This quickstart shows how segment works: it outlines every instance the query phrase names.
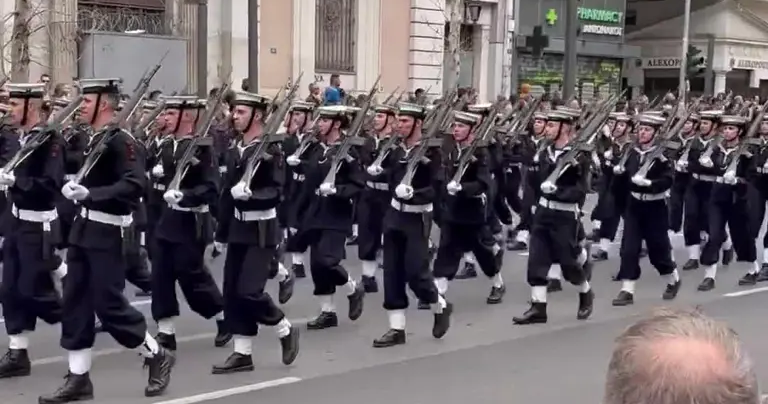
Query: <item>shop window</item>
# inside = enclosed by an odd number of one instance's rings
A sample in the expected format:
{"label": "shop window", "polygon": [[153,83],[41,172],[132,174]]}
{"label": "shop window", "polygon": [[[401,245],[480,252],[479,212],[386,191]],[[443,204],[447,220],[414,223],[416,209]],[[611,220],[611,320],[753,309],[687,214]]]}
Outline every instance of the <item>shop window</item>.
{"label": "shop window", "polygon": [[317,72],[350,73],[355,73],[357,26],[357,0],[316,0],[315,49],[315,68]]}

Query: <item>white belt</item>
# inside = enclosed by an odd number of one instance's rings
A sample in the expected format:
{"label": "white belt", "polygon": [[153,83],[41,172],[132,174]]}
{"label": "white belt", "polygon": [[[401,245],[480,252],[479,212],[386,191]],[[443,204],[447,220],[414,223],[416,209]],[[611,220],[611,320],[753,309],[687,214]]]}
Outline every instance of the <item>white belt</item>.
{"label": "white belt", "polygon": [[153,186],[153,188],[157,190],[164,191],[166,190],[166,188],[165,184],[161,183],[154,183]]}
{"label": "white belt", "polygon": [[301,182],[305,181],[305,175],[303,174],[299,174],[294,172],[292,176],[295,181]]}
{"label": "white belt", "polygon": [[208,213],[209,211],[209,207],[208,205],[204,205],[193,207],[182,207],[175,204],[168,204],[169,208],[176,211],[185,212],[204,213]]}
{"label": "white belt", "polygon": [[219,173],[223,174],[226,173],[227,173],[227,166],[219,166],[218,169]]}
{"label": "white belt", "polygon": [[764,167],[757,167],[756,170],[759,173],[764,174],[768,174],[768,168]]}
{"label": "white belt", "polygon": [[522,163],[509,163],[511,164],[507,164],[507,166],[505,170],[506,173],[514,173],[513,167],[518,168],[518,169],[522,168]]}
{"label": "white belt", "polygon": [[88,220],[99,223],[116,226],[123,228],[128,227],[132,224],[133,220],[132,214],[124,215],[116,215],[94,210],[90,210],[84,207],[80,211],[80,216]]}
{"label": "white belt", "polygon": [[654,194],[650,194],[635,192],[631,192],[632,197],[640,201],[654,201],[663,200],[669,197],[669,193],[665,192]]}
{"label": "white belt", "polygon": [[431,203],[420,205],[415,205],[402,203],[397,200],[393,198],[391,201],[391,207],[399,211],[407,213],[425,213],[433,211],[433,204]]}
{"label": "white belt", "polygon": [[578,204],[574,203],[567,203],[549,200],[543,197],[541,197],[538,202],[539,206],[545,207],[549,209],[561,211],[574,212],[578,213],[580,209],[579,208]]}
{"label": "white belt", "polygon": [[44,231],[50,231],[50,223],[58,218],[57,210],[56,209],[45,211],[36,211],[32,210],[18,209],[15,204],[12,207],[12,215],[20,220],[29,222],[42,223]]}
{"label": "white belt", "polygon": [[6,185],[0,185],[0,192],[3,192],[8,190],[8,186]]}
{"label": "white belt", "polygon": [[380,182],[366,181],[366,186],[372,189],[386,191],[390,190],[389,189],[389,184],[387,183]]}
{"label": "white belt", "polygon": [[72,181],[76,178],[76,174],[65,174],[64,179],[68,181]]}
{"label": "white belt", "polygon": [[[726,182],[723,176],[718,176],[699,174],[693,174],[693,177],[701,181],[709,182],[722,183],[726,183]],[[739,183],[743,183],[744,181],[743,179],[739,178],[735,179]]]}
{"label": "white belt", "polygon": [[236,209],[234,211],[234,217],[239,220],[244,222],[261,221],[269,220],[273,219],[277,217],[277,212],[275,208],[272,208],[267,210],[263,210],[247,211],[243,212]]}

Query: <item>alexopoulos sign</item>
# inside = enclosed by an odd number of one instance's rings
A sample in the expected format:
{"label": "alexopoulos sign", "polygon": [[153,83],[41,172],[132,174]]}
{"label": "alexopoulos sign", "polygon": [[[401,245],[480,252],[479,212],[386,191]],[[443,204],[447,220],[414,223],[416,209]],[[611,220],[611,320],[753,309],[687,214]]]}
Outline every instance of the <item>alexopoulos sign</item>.
{"label": "alexopoulos sign", "polygon": [[586,34],[614,36],[623,36],[624,13],[620,11],[590,8],[579,7],[577,11],[579,20],[583,22],[581,29],[581,33]]}

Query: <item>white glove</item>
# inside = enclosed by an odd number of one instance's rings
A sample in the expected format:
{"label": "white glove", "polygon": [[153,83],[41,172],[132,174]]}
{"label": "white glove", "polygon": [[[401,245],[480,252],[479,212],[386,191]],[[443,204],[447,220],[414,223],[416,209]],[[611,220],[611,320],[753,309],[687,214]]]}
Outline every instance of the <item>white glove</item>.
{"label": "white glove", "polygon": [[638,186],[645,187],[647,187],[651,185],[651,181],[645,178],[636,175],[631,178],[632,182]]}
{"label": "white glove", "polygon": [[247,185],[243,182],[239,182],[234,186],[230,190],[232,197],[237,200],[248,200],[252,196],[252,192]]}
{"label": "white glove", "polygon": [[456,195],[460,190],[461,192],[462,188],[461,184],[454,181],[450,181],[446,186],[447,190],[450,195]]}
{"label": "white glove", "polygon": [[372,176],[376,176],[380,175],[383,171],[383,167],[375,165],[371,165],[366,168],[367,173]]}
{"label": "white glove", "polygon": [[735,173],[729,171],[724,173],[723,178],[725,183],[731,185],[735,185],[737,182],[737,178],[735,174]]}
{"label": "white glove", "polygon": [[414,193],[414,191],[412,187],[407,185],[401,184],[400,184],[395,188],[395,193],[397,197],[404,200],[408,200],[412,198]]}
{"label": "white glove", "polygon": [[681,172],[685,172],[687,169],[687,162],[685,161],[678,161],[675,163],[675,167],[676,171]]}
{"label": "white glove", "polygon": [[170,190],[164,193],[164,199],[168,204],[173,205],[178,205],[178,204],[183,198],[183,194],[181,191],[175,190]]}
{"label": "white glove", "polygon": [[83,186],[70,181],[64,185],[62,189],[62,193],[67,199],[75,201],[79,201],[83,200],[87,198],[89,194],[89,190]]}
{"label": "white glove", "polygon": [[704,156],[699,159],[699,163],[703,166],[709,168],[710,168],[713,166],[713,162],[710,157]]}
{"label": "white glove", "polygon": [[297,234],[298,230],[297,228],[289,227],[287,230],[290,235],[294,235]]}
{"label": "white glove", "polygon": [[544,181],[540,186],[541,191],[546,194],[551,194],[557,191],[557,186],[553,183],[548,181]]}
{"label": "white glove", "polygon": [[613,155],[612,151],[613,150],[609,149],[604,152],[604,158],[608,160],[612,159]]}
{"label": "white glove", "polygon": [[157,178],[162,178],[164,175],[164,170],[162,165],[158,164],[159,165],[154,166],[151,171],[152,175]]}
{"label": "white glove", "polygon": [[764,163],[763,168],[764,170],[768,170],[768,160]]}
{"label": "white glove", "polygon": [[624,173],[625,172],[624,167],[623,167],[620,165],[615,165],[613,168],[613,169],[614,174],[620,175]]}
{"label": "white glove", "polygon": [[328,196],[336,194],[337,191],[334,185],[329,183],[322,183],[320,186],[318,191],[321,196]]}
{"label": "white glove", "polygon": [[608,125],[604,125],[602,128],[602,132],[603,136],[608,137],[610,136],[611,132],[611,131]]}
{"label": "white glove", "polygon": [[294,155],[291,155],[286,158],[287,165],[294,167],[299,165],[301,161],[300,158]]}
{"label": "white glove", "polygon": [[15,182],[15,177],[13,174],[9,173],[2,173],[4,174],[0,174],[0,185],[7,186],[12,186]]}
{"label": "white glove", "polygon": [[215,241],[214,240],[213,245],[214,250],[221,252],[226,248],[226,244],[221,242]]}

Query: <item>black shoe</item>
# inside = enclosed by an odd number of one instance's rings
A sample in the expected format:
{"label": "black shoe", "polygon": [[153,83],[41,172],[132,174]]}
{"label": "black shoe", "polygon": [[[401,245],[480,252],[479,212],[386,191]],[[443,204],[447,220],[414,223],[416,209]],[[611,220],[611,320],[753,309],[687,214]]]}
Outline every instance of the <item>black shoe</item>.
{"label": "black shoe", "polygon": [[562,284],[561,280],[557,279],[549,279],[548,282],[547,288],[547,292],[550,293],[562,291]]}
{"label": "black shoe", "polygon": [[591,233],[588,237],[589,240],[593,242],[599,242],[600,238],[599,229],[593,229]]}
{"label": "black shoe", "polygon": [[177,342],[174,334],[170,334],[158,333],[155,338],[159,345],[164,348],[171,351],[177,351]]}
{"label": "black shoe", "polygon": [[455,279],[467,279],[476,278],[478,275],[476,269],[475,264],[467,262],[464,266],[464,270],[455,276]]}
{"label": "black shoe", "polygon": [[688,259],[682,268],[684,271],[695,270],[699,268],[700,267],[699,260],[697,259]]}
{"label": "black shoe", "polygon": [[757,282],[761,282],[768,281],[768,264],[763,264],[758,274],[757,278]]}
{"label": "black shoe", "polygon": [[0,360],[0,379],[27,376],[31,374],[31,363],[26,349],[8,349],[4,356]]}
{"label": "black shoe", "polygon": [[319,330],[338,326],[338,318],[336,313],[330,312],[322,312],[319,316],[312,320],[307,323],[307,328],[311,330]]}
{"label": "black shoe", "polygon": [[431,308],[431,304],[425,301],[419,300],[418,305],[418,310],[430,310]]}
{"label": "black shoe", "polygon": [[734,251],[733,247],[731,248],[723,251],[722,254],[722,265],[728,265],[733,261],[734,257]]}
{"label": "black shoe", "polygon": [[507,250],[510,251],[525,251],[529,248],[528,247],[527,243],[521,241],[515,240],[511,241],[513,242],[507,244]]}
{"label": "black shoe", "polygon": [[446,334],[450,327],[450,320],[453,308],[453,305],[449,302],[447,302],[441,313],[434,313],[434,321],[432,330],[432,334],[434,338],[440,339]]}
{"label": "black shoe", "polygon": [[241,372],[252,371],[255,369],[251,355],[246,355],[235,352],[233,352],[223,363],[212,366],[212,374],[227,374]]}
{"label": "black shoe", "polygon": [[353,294],[348,296],[349,304],[348,318],[353,321],[359,319],[363,312],[364,305],[365,291],[361,283],[358,283],[355,290]]}
{"label": "black shoe", "polygon": [[591,254],[591,259],[594,261],[600,262],[601,261],[605,261],[609,259],[608,252],[604,250],[600,249],[598,249]]}
{"label": "black shoe", "polygon": [[404,330],[400,330],[390,329],[380,337],[373,341],[373,347],[378,348],[390,347],[398,345],[406,344],[406,334]]}
{"label": "black shoe", "polygon": [[365,293],[377,293],[379,290],[377,281],[375,277],[371,276],[362,276],[361,280]]}
{"label": "black shoe", "polygon": [[757,278],[758,274],[756,273],[748,273],[743,276],[743,277],[739,279],[738,284],[740,286],[749,286],[756,285],[757,281]]}
{"label": "black shoe", "polygon": [[675,299],[680,289],[681,285],[681,281],[679,280],[672,284],[667,284],[666,288],[662,296],[663,300],[671,300]]}
{"label": "black shoe", "polygon": [[278,300],[280,304],[284,304],[288,302],[292,298],[294,291],[295,278],[293,274],[289,273],[285,279],[279,283]]}
{"label": "black shoe", "polygon": [[612,300],[612,305],[618,307],[632,305],[634,302],[632,293],[623,290],[618,293],[616,298]]}
{"label": "black shoe", "polygon": [[349,246],[357,245],[358,243],[358,236],[354,235],[350,237],[349,237],[346,242],[346,245]]}
{"label": "black shoe", "polygon": [[159,351],[151,358],[147,358],[145,362],[149,369],[148,383],[145,392],[145,397],[155,397],[163,394],[170,383],[172,369],[175,364],[175,357],[173,352],[160,347]]}
{"label": "black shoe", "polygon": [[92,400],[94,397],[94,389],[88,373],[80,375],[69,373],[65,376],[65,383],[52,394],[40,396],[38,400],[38,404],[60,404],[72,402]]}
{"label": "black shoe", "polygon": [[710,277],[705,277],[699,285],[697,289],[699,290],[697,291],[709,291],[715,288],[715,279]]}
{"label": "black shoe", "polygon": [[513,317],[513,323],[519,325],[538,324],[542,324],[547,323],[547,303],[540,303],[532,302],[530,308],[527,310],[520,316]]}
{"label": "black shoe", "polygon": [[590,289],[589,292],[579,293],[579,303],[577,313],[577,320],[585,320],[589,318],[593,312],[593,305],[595,296],[593,290]]}
{"label": "black shoe", "polygon": [[304,264],[293,264],[292,267],[292,271],[295,277],[298,278],[306,278],[306,272]]}
{"label": "black shoe", "polygon": [[282,362],[286,365],[290,365],[294,362],[298,355],[300,350],[299,341],[300,331],[295,327],[291,325],[289,334],[281,338],[280,339],[281,348],[282,352]]}
{"label": "black shoe", "polygon": [[487,304],[497,304],[502,303],[506,290],[505,284],[500,287],[492,287],[489,295],[486,300]]}
{"label": "black shoe", "polygon": [[152,295],[151,291],[146,291],[140,290],[135,292],[135,297],[151,297]]}
{"label": "black shoe", "polygon": [[226,325],[225,320],[216,320],[217,332],[215,337],[214,342],[215,347],[223,347],[229,343],[232,340],[233,336]]}

